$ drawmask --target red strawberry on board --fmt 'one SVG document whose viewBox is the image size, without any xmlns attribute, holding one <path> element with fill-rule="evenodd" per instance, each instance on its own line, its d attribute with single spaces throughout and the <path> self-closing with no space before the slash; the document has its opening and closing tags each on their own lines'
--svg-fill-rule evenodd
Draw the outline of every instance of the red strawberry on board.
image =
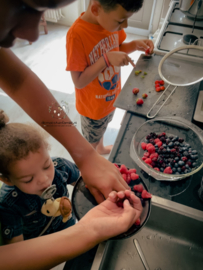
<svg viewBox="0 0 203 270">
<path fill-rule="evenodd" d="M 139 92 L 139 88 L 133 88 L 132 93 L 133 91 L 133 94 L 137 95 Z"/>
<path fill-rule="evenodd" d="M 145 92 L 142 96 L 144 99 L 148 97 L 148 96 Z"/>
<path fill-rule="evenodd" d="M 144 103 L 142 99 L 140 98 L 139 97 L 136 101 L 137 106 L 138 105 L 142 105 Z"/>
</svg>

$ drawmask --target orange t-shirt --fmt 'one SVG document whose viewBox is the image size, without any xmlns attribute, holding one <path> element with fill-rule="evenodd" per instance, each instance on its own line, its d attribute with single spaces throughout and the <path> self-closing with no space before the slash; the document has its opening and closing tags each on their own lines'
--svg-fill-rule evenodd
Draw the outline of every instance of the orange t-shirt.
<svg viewBox="0 0 203 270">
<path fill-rule="evenodd" d="M 78 18 L 70 28 L 67 34 L 66 40 L 67 60 L 67 64 L 66 71 L 77 71 L 82 72 L 89 66 L 93 64 L 105 53 L 109 51 L 119 51 L 119 45 L 122 44 L 126 37 L 126 33 L 123 30 L 115 32 L 110 32 L 106 30 L 99 25 L 92 24 L 85 21 L 80 18 Z M 106 116 L 116 108 L 113 105 L 121 90 L 120 67 L 112 66 L 104 69 L 98 76 L 98 77 L 85 87 L 81 89 L 76 88 L 76 110 L 82 115 L 95 120 L 98 120 Z"/>
</svg>

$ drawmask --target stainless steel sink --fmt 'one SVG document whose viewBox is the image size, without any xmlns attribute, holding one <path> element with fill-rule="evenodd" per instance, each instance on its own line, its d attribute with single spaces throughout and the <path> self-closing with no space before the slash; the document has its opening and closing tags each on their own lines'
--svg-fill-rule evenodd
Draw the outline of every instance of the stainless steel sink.
<svg viewBox="0 0 203 270">
<path fill-rule="evenodd" d="M 149 220 L 143 229 L 130 238 L 122 240 L 110 241 L 100 244 L 94 261 L 91 270 L 174 270 L 203 270 L 203 212 L 159 197 L 153 196 L 152 201 L 152 208 Z M 136 247 L 136 242 L 138 246 Z"/>
</svg>

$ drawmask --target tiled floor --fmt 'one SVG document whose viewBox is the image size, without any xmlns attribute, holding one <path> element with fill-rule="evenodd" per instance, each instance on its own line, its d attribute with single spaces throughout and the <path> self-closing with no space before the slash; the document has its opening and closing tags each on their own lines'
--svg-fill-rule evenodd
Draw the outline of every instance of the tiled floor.
<svg viewBox="0 0 203 270">
<path fill-rule="evenodd" d="M 80 118 L 75 108 L 75 99 L 74 86 L 69 72 L 65 71 L 66 65 L 65 40 L 66 34 L 68 30 L 68 27 L 52 24 L 48 24 L 48 35 L 44 35 L 42 30 L 38 41 L 31 45 L 26 41 L 22 40 L 18 40 L 12 49 L 17 56 L 33 70 L 51 91 L 52 93 L 59 102 L 64 101 L 68 102 L 69 112 L 69 116 L 73 122 L 77 122 L 77 127 L 80 132 Z M 11 122 L 33 122 L 31 118 L 12 100 L 2 91 L 0 91 L 0 108 L 4 110 L 9 116 Z M 121 121 L 125 111 L 116 108 L 116 112 L 112 121 L 109 125 L 104 137 L 104 144 L 107 145 L 114 143 L 119 130 Z M 72 158 L 64 147 L 51 136 L 48 139 L 51 146 L 50 156 L 60 156 L 72 160 Z M 123 67 L 121 72 L 122 86 L 125 82 L 132 69 L 131 65 Z M 147 37 L 131 35 L 127 34 L 127 42 L 136 39 L 143 39 Z M 136 62 L 140 55 L 140 52 L 134 52 L 129 56 Z M 63 269 L 62 265 L 54 268 L 54 270 L 58 270 Z M 104 157 L 108 158 L 108 154 Z"/>
</svg>

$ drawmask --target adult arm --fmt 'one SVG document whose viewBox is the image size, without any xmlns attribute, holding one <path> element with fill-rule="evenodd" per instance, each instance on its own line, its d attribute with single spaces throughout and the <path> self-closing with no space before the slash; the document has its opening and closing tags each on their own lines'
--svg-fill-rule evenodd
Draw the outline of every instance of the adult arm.
<svg viewBox="0 0 203 270">
<path fill-rule="evenodd" d="M 0 256 L 1 268 L 5 270 L 15 269 L 16 270 L 20 270 L 49 269 L 60 263 L 73 258 L 89 250 L 99 243 L 128 230 L 140 216 L 142 209 L 140 199 L 135 196 L 131 191 L 119 192 L 120 193 L 113 192 L 109 195 L 108 199 L 88 212 L 77 224 L 69 228 L 59 232 L 13 244 L 0 247 Z M 124 201 L 124 208 L 121 208 L 116 205 L 116 201 L 125 197 L 129 199 Z"/>
<path fill-rule="evenodd" d="M 10 244 L 19 242 L 24 241 L 24 238 L 22 233 L 21 235 L 14 237 L 11 239 L 4 239 L 5 244 Z"/>
<path fill-rule="evenodd" d="M 49 107 L 57 102 L 50 92 L 37 76 L 24 64 L 8 49 L 2 49 L 0 51 L 0 86 L 29 116 L 63 145 L 68 151 L 77 165 L 90 191 L 98 202 L 100 202 L 104 200 L 112 190 L 119 191 L 124 190 L 128 187 L 116 167 L 97 153 L 94 149 L 83 137 L 76 128 L 75 126 L 68 124 L 62 127 L 58 126 L 45 126 L 42 122 L 52 122 L 53 118 L 49 112 Z M 67 115 L 65 119 L 57 119 L 57 122 L 71 122 Z"/>
</svg>

